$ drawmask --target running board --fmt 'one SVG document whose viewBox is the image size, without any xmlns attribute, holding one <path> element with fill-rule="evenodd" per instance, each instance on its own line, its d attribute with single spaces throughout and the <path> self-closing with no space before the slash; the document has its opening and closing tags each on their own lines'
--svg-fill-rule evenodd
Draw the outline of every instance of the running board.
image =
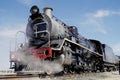
<svg viewBox="0 0 120 80">
<path fill-rule="evenodd" d="M 102 56 L 104 55 L 102 55 L 97 52 L 95 52 L 84 46 L 80 44 L 74 42 L 66 38 L 64 38 L 60 47 L 58 48 L 52 48 L 52 50 L 58 50 L 58 51 L 62 49 L 64 42 L 66 41 L 78 46 L 87 50 L 97 55 Z"/>
</svg>

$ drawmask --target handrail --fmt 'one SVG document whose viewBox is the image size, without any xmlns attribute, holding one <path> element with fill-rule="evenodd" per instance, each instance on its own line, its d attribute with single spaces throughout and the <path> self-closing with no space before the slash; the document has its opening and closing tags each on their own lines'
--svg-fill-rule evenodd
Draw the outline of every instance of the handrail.
<svg viewBox="0 0 120 80">
<path fill-rule="evenodd" d="M 18 33 L 23 33 L 25 35 L 25 39 L 24 43 L 26 43 L 26 35 L 24 31 L 18 31 L 15 36 L 15 50 L 16 52 L 17 42 L 17 37 Z"/>
</svg>

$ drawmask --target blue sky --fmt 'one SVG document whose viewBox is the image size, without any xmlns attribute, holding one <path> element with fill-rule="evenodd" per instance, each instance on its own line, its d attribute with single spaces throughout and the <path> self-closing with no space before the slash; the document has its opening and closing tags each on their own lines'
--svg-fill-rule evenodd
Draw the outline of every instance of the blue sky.
<svg viewBox="0 0 120 80">
<path fill-rule="evenodd" d="M 73 0 L 0 0 L 0 68 L 7 68 L 9 65 L 9 60 L 10 42 L 13 43 L 14 43 L 15 37 L 14 37 L 16 32 L 21 30 L 24 31 L 25 31 L 26 26 L 29 15 L 30 15 L 29 10 L 32 5 L 36 5 L 39 6 L 41 12 L 44 7 L 49 7 L 53 8 L 53 15 L 60 19 L 68 25 L 72 25 L 77 26 L 78 29 L 80 34 L 87 38 L 100 40 L 103 43 L 107 44 L 113 48 L 115 54 L 120 55 L 120 36 L 119 38 L 120 32 L 120 4 L 120 0 L 75 0 L 77 1 Z"/>
</svg>

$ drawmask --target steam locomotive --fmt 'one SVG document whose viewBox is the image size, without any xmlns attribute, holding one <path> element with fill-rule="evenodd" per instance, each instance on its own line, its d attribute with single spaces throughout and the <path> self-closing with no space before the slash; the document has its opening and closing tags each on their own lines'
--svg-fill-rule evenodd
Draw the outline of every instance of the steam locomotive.
<svg viewBox="0 0 120 80">
<path fill-rule="evenodd" d="M 42 13 L 39 12 L 39 8 L 36 6 L 32 6 L 32 7 L 30 10 L 31 14 L 29 18 L 26 30 L 27 43 L 24 43 L 20 45 L 21 49 L 17 49 L 16 51 L 11 51 L 10 54 L 10 68 L 14 69 L 16 73 L 17 72 L 22 71 L 27 66 L 27 62 L 25 65 L 19 58 L 20 56 L 18 55 L 23 54 L 25 54 L 34 56 L 37 59 L 48 60 L 52 62 L 52 61 L 56 61 L 64 67 L 63 71 L 66 72 L 76 72 L 78 73 L 82 71 L 94 71 L 96 72 L 97 70 L 102 71 L 114 69 L 114 70 L 118 68 L 118 63 L 119 59 L 114 55 L 113 51 L 110 47 L 105 44 L 104 44 L 97 40 L 89 39 L 85 38 L 81 35 L 80 35 L 76 26 L 69 26 L 54 16 L 52 14 L 53 9 L 48 7 L 44 8 Z M 48 66 L 51 67 L 53 66 Z"/>
</svg>

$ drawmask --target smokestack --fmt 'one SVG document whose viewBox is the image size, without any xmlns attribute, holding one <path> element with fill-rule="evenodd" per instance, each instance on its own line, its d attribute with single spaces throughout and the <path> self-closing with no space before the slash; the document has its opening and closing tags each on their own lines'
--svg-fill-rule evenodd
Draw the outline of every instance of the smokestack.
<svg viewBox="0 0 120 80">
<path fill-rule="evenodd" d="M 52 18 L 52 13 L 53 9 L 49 7 L 45 7 L 43 10 L 45 14 L 51 18 Z"/>
</svg>

